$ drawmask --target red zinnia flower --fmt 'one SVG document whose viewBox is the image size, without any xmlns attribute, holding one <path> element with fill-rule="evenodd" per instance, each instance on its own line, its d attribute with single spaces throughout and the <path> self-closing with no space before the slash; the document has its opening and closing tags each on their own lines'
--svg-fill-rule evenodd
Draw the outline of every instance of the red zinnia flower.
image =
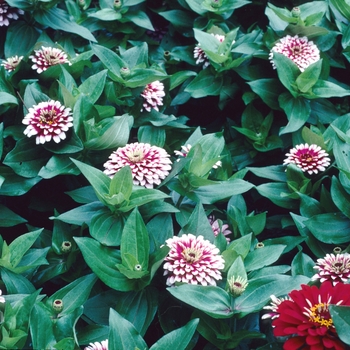
<svg viewBox="0 0 350 350">
<path fill-rule="evenodd" d="M 29 56 L 34 64 L 31 69 L 37 70 L 39 74 L 46 70 L 51 66 L 67 63 L 71 65 L 67 57 L 67 54 L 61 50 L 57 48 L 47 47 L 42 46 L 41 50 L 35 50 L 35 55 Z"/>
<path fill-rule="evenodd" d="M 280 39 L 280 41 L 271 49 L 269 57 L 274 69 L 277 69 L 273 60 L 273 53 L 275 52 L 280 53 L 289 58 L 298 66 L 301 72 L 302 72 L 310 65 L 320 60 L 320 52 L 316 45 L 312 41 L 308 41 L 308 37 L 303 37 L 299 38 L 297 34 L 293 37 L 288 35 L 285 37 Z"/>
<path fill-rule="evenodd" d="M 317 259 L 317 264 L 314 268 L 318 270 L 318 273 L 313 276 L 311 280 L 317 280 L 319 279 L 321 283 L 325 281 L 331 281 L 333 285 L 335 285 L 340 282 L 342 283 L 346 282 L 350 277 L 350 254 L 328 254 L 322 259 Z"/>
<path fill-rule="evenodd" d="M 169 154 L 162 148 L 145 143 L 137 143 L 128 144 L 124 147 L 120 147 L 110 155 L 109 160 L 104 165 L 105 169 L 104 171 L 108 176 L 113 177 L 115 173 L 125 166 L 130 166 L 132 173 L 134 184 L 146 187 L 147 188 L 153 188 L 154 185 L 159 185 L 164 178 L 169 174 L 169 170 L 171 170 L 171 162 Z"/>
<path fill-rule="evenodd" d="M 176 236 L 167 240 L 166 243 L 170 250 L 167 257 L 165 259 L 166 263 L 164 265 L 164 275 L 168 275 L 166 284 L 171 286 L 178 282 L 193 284 L 210 285 L 216 285 L 216 280 L 222 279 L 220 270 L 224 268 L 224 261 L 223 256 L 219 255 L 220 251 L 217 247 L 201 236 L 195 236 L 192 234 L 184 234 L 180 237 Z"/>
<path fill-rule="evenodd" d="M 320 288 L 314 286 L 302 285 L 300 290 L 293 290 L 289 295 L 292 300 L 285 300 L 277 306 L 278 317 L 274 319 L 272 323 L 274 336 L 290 337 L 284 344 L 283 349 L 288 350 L 296 350 L 300 349 L 307 350 L 321 350 L 326 349 L 345 350 L 346 346 L 339 338 L 329 311 L 329 304 L 350 306 L 350 285 L 340 283 L 333 287 L 331 282 L 328 281 L 321 284 Z"/>
<path fill-rule="evenodd" d="M 24 14 L 24 11 L 20 9 L 14 8 L 10 6 L 9 6 L 7 2 L 3 0 L 0 0 L 0 26 L 9 26 L 10 22 L 9 20 L 16 20 L 20 17 L 17 16 L 20 14 Z"/>
<path fill-rule="evenodd" d="M 301 144 L 290 150 L 290 153 L 285 154 L 287 157 L 284 161 L 284 165 L 292 163 L 296 164 L 303 172 L 307 171 L 310 175 L 313 173 L 317 174 L 319 170 L 320 171 L 325 171 L 325 168 L 330 165 L 330 158 L 328 158 L 328 154 L 318 146 L 314 144 L 310 145 L 306 144 Z"/>
<path fill-rule="evenodd" d="M 23 133 L 29 137 L 36 135 L 36 144 L 43 144 L 52 140 L 58 143 L 66 138 L 65 132 L 71 127 L 73 126 L 73 118 L 71 113 L 71 109 L 64 106 L 58 101 L 51 100 L 47 102 L 41 102 L 37 105 L 29 109 L 29 113 L 24 118 L 22 123 L 28 126 Z"/>
</svg>

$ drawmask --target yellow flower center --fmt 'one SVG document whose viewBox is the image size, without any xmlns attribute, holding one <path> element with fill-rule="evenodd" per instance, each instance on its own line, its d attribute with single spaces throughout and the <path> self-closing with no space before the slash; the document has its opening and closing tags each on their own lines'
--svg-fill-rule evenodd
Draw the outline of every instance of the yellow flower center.
<svg viewBox="0 0 350 350">
<path fill-rule="evenodd" d="M 196 262 L 200 259 L 202 255 L 201 251 L 199 251 L 193 248 L 187 248 L 183 250 L 182 254 L 184 258 L 187 262 L 192 264 L 192 263 Z"/>
<path fill-rule="evenodd" d="M 55 119 L 57 115 L 56 111 L 53 109 L 51 110 L 42 110 L 40 113 L 40 122 L 41 124 L 45 124 L 52 125 L 55 121 Z"/>
<path fill-rule="evenodd" d="M 315 323 L 317 323 L 328 328 L 333 327 L 333 321 L 329 314 L 328 305 L 327 303 L 319 303 L 310 308 L 310 311 L 309 316 L 310 316 L 309 320 Z"/>
</svg>

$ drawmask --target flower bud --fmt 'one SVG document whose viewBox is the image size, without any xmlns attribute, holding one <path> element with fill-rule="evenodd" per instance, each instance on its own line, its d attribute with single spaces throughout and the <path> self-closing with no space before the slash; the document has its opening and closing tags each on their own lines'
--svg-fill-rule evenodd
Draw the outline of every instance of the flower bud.
<svg viewBox="0 0 350 350">
<path fill-rule="evenodd" d="M 335 247 L 333 250 L 334 254 L 340 254 L 342 252 L 342 248 L 340 247 Z"/>
<path fill-rule="evenodd" d="M 171 52 L 169 51 L 164 51 L 164 55 L 163 53 L 165 59 L 168 60 L 171 58 Z"/>
<path fill-rule="evenodd" d="M 113 2 L 113 6 L 115 10 L 117 10 L 122 9 L 120 8 L 124 5 L 123 4 L 121 0 L 114 0 Z"/>
<path fill-rule="evenodd" d="M 256 249 L 260 249 L 264 247 L 264 243 L 262 242 L 258 242 L 255 247 Z"/>
<path fill-rule="evenodd" d="M 227 280 L 228 284 L 230 293 L 235 297 L 237 297 L 241 295 L 245 290 L 248 285 L 247 279 L 240 276 L 239 276 L 236 278 L 233 276 Z"/>
<path fill-rule="evenodd" d="M 77 2 L 79 6 L 79 7 L 84 8 L 86 5 L 86 1 L 84 0 L 77 0 Z"/>
<path fill-rule="evenodd" d="M 217 8 L 221 7 L 222 3 L 222 0 L 212 0 L 210 5 L 211 5 L 212 8 Z"/>
<path fill-rule="evenodd" d="M 57 313 L 60 313 L 63 309 L 63 301 L 60 299 L 55 299 L 53 302 L 52 306 L 53 310 Z"/>
<path fill-rule="evenodd" d="M 130 69 L 127 67 L 123 67 L 120 69 L 120 73 L 123 79 L 124 77 L 124 79 L 127 78 L 130 74 Z"/>
<path fill-rule="evenodd" d="M 71 251 L 72 247 L 72 243 L 69 241 L 64 241 L 63 243 L 62 241 L 61 248 L 61 252 L 63 253 L 67 253 Z"/>
<path fill-rule="evenodd" d="M 300 16 L 300 14 L 301 12 L 299 7 L 294 7 L 291 12 L 292 16 L 292 17 L 297 18 L 301 17 Z"/>
<path fill-rule="evenodd" d="M 138 264 L 137 263 L 134 267 L 134 270 L 137 271 L 141 271 L 142 269 L 142 265 Z"/>
</svg>

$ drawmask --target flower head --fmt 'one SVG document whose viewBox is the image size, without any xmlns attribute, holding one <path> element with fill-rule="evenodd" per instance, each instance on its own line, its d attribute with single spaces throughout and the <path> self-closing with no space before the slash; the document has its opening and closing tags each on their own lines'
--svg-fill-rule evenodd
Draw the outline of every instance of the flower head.
<svg viewBox="0 0 350 350">
<path fill-rule="evenodd" d="M 16 68 L 19 64 L 23 58 L 23 56 L 18 57 L 17 55 L 12 57 L 11 57 L 6 60 L 3 60 L 1 64 L 6 70 L 10 72 L 15 70 Z"/>
<path fill-rule="evenodd" d="M 181 157 L 187 157 L 187 156 L 189 152 L 192 147 L 190 144 L 186 144 L 188 145 L 182 145 L 181 147 L 181 151 L 176 150 L 175 149 L 174 154 L 179 156 L 178 160 L 176 161 L 179 161 Z M 217 168 L 222 166 L 222 162 L 221 161 L 217 161 L 212 167 L 212 168 L 217 169 Z"/>
<path fill-rule="evenodd" d="M 152 108 L 156 110 L 156 111 L 160 111 L 159 110 L 158 106 L 162 106 L 163 104 L 163 99 L 161 99 L 165 96 L 164 87 L 163 83 L 162 83 L 158 81 L 154 81 L 154 82 L 147 84 L 147 85 L 144 90 L 141 94 L 144 100 L 143 104 L 143 108 L 141 110 L 142 112 L 144 108 L 146 111 L 150 112 Z"/>
<path fill-rule="evenodd" d="M 332 282 L 333 286 L 340 282 L 343 283 L 347 281 L 350 277 L 350 254 L 328 254 L 322 259 L 317 259 L 317 265 L 313 267 L 318 270 L 318 273 L 313 276 L 311 280 L 320 280 L 321 283 L 328 281 Z"/>
<path fill-rule="evenodd" d="M 274 69 L 276 69 L 276 66 L 274 62 L 273 57 L 274 52 L 282 54 L 292 60 L 299 68 L 302 73 L 309 65 L 310 65 L 320 60 L 320 52 L 316 45 L 312 41 L 308 41 L 308 37 L 303 37 L 299 38 L 297 34 L 293 37 L 289 35 L 279 40 L 271 50 L 269 56 L 269 58 L 272 64 Z"/>
<path fill-rule="evenodd" d="M 194 49 L 194 57 L 196 60 L 196 64 L 203 64 L 203 69 L 204 69 L 210 65 L 210 62 L 207 56 L 204 51 L 201 47 L 200 44 L 197 44 Z M 220 43 L 224 41 L 225 40 L 225 36 L 223 35 L 215 34 L 211 33 Z"/>
<path fill-rule="evenodd" d="M 10 20 L 16 20 L 20 17 L 17 16 L 24 13 L 24 11 L 20 9 L 14 8 L 8 5 L 8 3 L 4 0 L 0 0 L 0 26 L 9 26 L 10 22 Z"/>
<path fill-rule="evenodd" d="M 24 118 L 22 123 L 28 126 L 23 133 L 29 137 L 36 135 L 36 144 L 43 144 L 52 140 L 57 143 L 66 138 L 65 132 L 71 127 L 73 126 L 73 118 L 71 113 L 71 109 L 64 106 L 58 101 L 51 100 L 47 102 L 41 102 L 29 109 L 29 113 Z"/>
<path fill-rule="evenodd" d="M 101 342 L 89 343 L 89 346 L 85 347 L 84 350 L 108 350 L 108 339 Z"/>
<path fill-rule="evenodd" d="M 318 146 L 314 144 L 310 145 L 306 144 L 301 144 L 290 150 L 290 152 L 286 154 L 287 157 L 284 161 L 284 165 L 292 163 L 296 164 L 303 172 L 307 171 L 310 175 L 314 173 L 316 174 L 320 171 L 325 171 L 325 168 L 330 165 L 330 158 L 328 158 L 328 154 Z"/>
<path fill-rule="evenodd" d="M 227 280 L 229 288 L 230 293 L 235 297 L 237 297 L 241 295 L 245 290 L 248 285 L 248 283 L 247 279 L 240 276 L 237 277 L 233 276 Z"/>
<path fill-rule="evenodd" d="M 31 69 L 37 70 L 39 74 L 46 70 L 50 67 L 55 65 L 67 63 L 71 66 L 71 64 L 67 57 L 67 54 L 62 51 L 62 50 L 57 48 L 47 47 L 42 46 L 40 50 L 35 50 L 35 54 L 30 56 L 29 56 L 34 64 Z"/>
<path fill-rule="evenodd" d="M 293 290 L 289 295 L 292 300 L 284 300 L 277 306 L 276 310 L 278 317 L 274 318 L 272 322 L 274 336 L 289 337 L 282 347 L 286 350 L 305 349 L 317 350 L 315 349 L 327 349 L 346 350 L 345 344 L 339 338 L 329 311 L 329 305 L 339 305 L 350 306 L 350 285 L 339 283 L 333 287 L 331 282 L 325 281 L 319 288 L 315 286 L 302 285 L 300 290 Z"/>
<path fill-rule="evenodd" d="M 165 260 L 164 269 L 164 275 L 168 275 L 166 283 L 169 287 L 178 282 L 193 284 L 210 285 L 216 285 L 216 280 L 222 279 L 220 270 L 224 268 L 224 261 L 223 256 L 219 255 L 220 251 L 217 247 L 201 236 L 195 236 L 192 234 L 184 234 L 180 237 L 176 236 L 167 240 L 166 243 L 170 250 Z"/>
<path fill-rule="evenodd" d="M 171 162 L 169 154 L 162 148 L 145 143 L 137 143 L 128 144 L 124 147 L 120 147 L 110 155 L 109 160 L 104 165 L 105 168 L 104 173 L 111 177 L 113 177 L 115 173 L 125 166 L 130 166 L 132 173 L 134 184 L 149 188 L 153 188 L 154 185 L 159 185 L 164 178 L 169 174 L 169 170 L 171 170 Z"/>
<path fill-rule="evenodd" d="M 229 225 L 220 223 L 219 222 L 213 215 L 210 215 L 208 218 L 210 224 L 212 228 L 214 235 L 217 236 L 220 232 L 225 236 L 226 240 L 229 244 L 230 240 L 230 238 L 228 237 L 226 237 L 232 233 L 233 232 L 229 230 Z"/>
</svg>

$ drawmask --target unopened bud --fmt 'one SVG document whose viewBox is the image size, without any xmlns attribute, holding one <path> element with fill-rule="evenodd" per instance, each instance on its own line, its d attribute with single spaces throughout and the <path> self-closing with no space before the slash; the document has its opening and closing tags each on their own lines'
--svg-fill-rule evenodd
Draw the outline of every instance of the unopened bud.
<svg viewBox="0 0 350 350">
<path fill-rule="evenodd" d="M 235 297 L 237 297 L 241 295 L 245 290 L 248 285 L 247 279 L 243 278 L 240 276 L 239 275 L 236 279 L 233 275 L 233 277 L 229 278 L 227 282 L 228 282 L 229 290 L 231 294 Z"/>
<path fill-rule="evenodd" d="M 127 67 L 123 67 L 120 69 L 120 73 L 122 77 L 123 78 L 127 78 L 130 74 L 130 69 Z"/>
<path fill-rule="evenodd" d="M 122 1 L 120 0 L 114 0 L 113 5 L 113 6 L 115 10 L 119 10 L 123 5 Z"/>
<path fill-rule="evenodd" d="M 61 247 L 61 251 L 62 253 L 66 253 L 70 252 L 72 247 L 72 243 L 69 241 L 64 241 L 63 243 L 62 241 Z"/>
<path fill-rule="evenodd" d="M 63 301 L 60 299 L 55 299 L 53 302 L 52 306 L 53 310 L 57 313 L 61 312 L 63 309 Z"/>
<path fill-rule="evenodd" d="M 264 243 L 262 242 L 258 242 L 255 247 L 255 248 L 259 249 L 264 247 Z"/>
<path fill-rule="evenodd" d="M 171 52 L 169 51 L 164 51 L 164 58 L 167 60 L 169 60 L 171 56 Z"/>
<path fill-rule="evenodd" d="M 333 250 L 334 253 L 336 254 L 340 254 L 342 252 L 342 248 L 340 247 L 335 247 Z"/>
<path fill-rule="evenodd" d="M 300 14 L 301 12 L 299 7 L 294 7 L 291 12 L 292 16 L 292 17 L 296 18 L 300 17 Z"/>
<path fill-rule="evenodd" d="M 221 7 L 222 3 L 222 0 L 212 0 L 211 3 L 211 7 L 216 8 L 217 8 Z"/>
</svg>

